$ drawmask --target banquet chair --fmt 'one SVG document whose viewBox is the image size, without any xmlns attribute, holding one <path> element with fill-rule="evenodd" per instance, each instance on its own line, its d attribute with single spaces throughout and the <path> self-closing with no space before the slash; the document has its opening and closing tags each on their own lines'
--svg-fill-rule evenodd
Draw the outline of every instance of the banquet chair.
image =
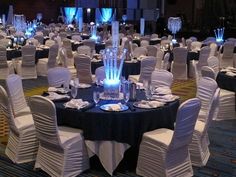
<svg viewBox="0 0 236 177">
<path fill-rule="evenodd" d="M 210 47 L 208 46 L 206 46 L 202 48 L 201 47 L 198 61 L 196 60 L 192 60 L 190 61 L 189 70 L 189 77 L 195 78 L 196 76 L 197 78 L 196 74 L 198 74 L 199 79 L 201 76 L 201 70 L 202 66 L 206 66 L 208 65 L 207 60 L 209 56 L 210 52 Z M 192 67 L 194 67 L 193 65 L 194 61 L 196 64 L 196 69 L 197 73 L 193 71 L 195 71 L 196 70 Z"/>
<path fill-rule="evenodd" d="M 14 74 L 7 76 L 6 83 L 8 95 L 5 90 L 0 85 L 0 103 L 3 112 L 6 118 L 10 129 L 9 134 L 8 142 L 5 151 L 6 155 L 15 163 L 23 163 L 27 162 L 34 161 L 36 157 L 38 146 L 38 141 L 36 137 L 36 133 L 32 115 L 29 107 L 24 96 L 21 77 L 17 75 Z"/>
<path fill-rule="evenodd" d="M 156 64 L 155 69 L 161 69 L 161 65 L 163 60 L 164 55 L 164 51 L 160 50 L 158 50 L 156 56 L 157 61 Z"/>
<path fill-rule="evenodd" d="M 63 39 L 62 42 L 62 47 L 65 48 L 66 52 L 67 62 L 67 67 L 73 67 L 74 65 L 73 53 L 72 49 L 72 45 L 70 40 L 66 38 L 67 39 Z"/>
<path fill-rule="evenodd" d="M 71 39 L 77 42 L 78 42 L 82 41 L 82 37 L 81 36 L 76 34 L 77 35 L 72 35 Z"/>
<path fill-rule="evenodd" d="M 170 63 L 169 61 L 170 55 L 170 53 L 168 52 L 164 55 L 164 59 L 162 61 L 161 65 L 161 69 L 169 70 L 170 66 L 169 67 Z"/>
<path fill-rule="evenodd" d="M 191 39 L 187 39 L 186 42 L 187 50 L 190 51 L 191 50 L 191 46 L 192 40 Z"/>
<path fill-rule="evenodd" d="M 208 66 L 203 66 L 201 70 L 201 76 L 203 77 L 207 77 L 211 78 L 215 80 L 216 78 L 215 72 L 214 72 L 213 68 L 212 68 Z"/>
<path fill-rule="evenodd" d="M 34 39 L 37 39 L 40 44 L 43 45 L 44 43 L 44 36 L 42 35 L 36 35 L 35 34 Z"/>
<path fill-rule="evenodd" d="M 139 58 L 141 56 L 146 56 L 147 54 L 147 49 L 144 47 L 136 47 L 133 51 L 132 55 L 134 56 L 132 57 Z"/>
<path fill-rule="evenodd" d="M 202 44 L 202 42 L 197 41 L 193 41 L 191 44 L 191 50 L 194 51 L 200 51 Z"/>
<path fill-rule="evenodd" d="M 76 54 L 74 57 L 77 74 L 77 78 L 78 77 L 80 82 L 83 83 L 92 84 L 93 82 L 93 78 L 91 68 L 91 57 L 88 56 L 83 54 Z"/>
<path fill-rule="evenodd" d="M 201 108 L 199 113 L 198 120 L 205 122 L 208 113 L 210 108 L 210 104 L 213 97 L 218 86 L 215 80 L 211 78 L 207 77 L 201 77 L 197 86 L 197 88 L 196 97 L 200 99 L 201 101 Z"/>
<path fill-rule="evenodd" d="M 49 39 L 45 41 L 45 45 L 49 47 L 50 47 L 55 44 L 55 41 L 50 39 Z"/>
<path fill-rule="evenodd" d="M 59 33 L 59 35 L 62 41 L 67 38 L 67 33 L 63 31 Z"/>
<path fill-rule="evenodd" d="M 35 34 L 37 35 L 44 36 L 44 33 L 41 31 L 36 31 Z"/>
<path fill-rule="evenodd" d="M 100 82 L 96 84 L 100 84 L 101 80 L 102 82 L 104 80 L 106 76 L 105 75 L 105 70 L 104 66 L 101 66 L 97 68 L 96 67 L 95 74 L 96 81 Z"/>
<path fill-rule="evenodd" d="M 37 39 L 33 38 L 30 38 L 26 40 L 26 45 L 32 45 L 36 47 L 39 45 L 39 41 Z"/>
<path fill-rule="evenodd" d="M 216 77 L 219 71 L 219 59 L 215 56 L 210 56 L 207 60 L 208 66 L 212 68 L 214 70 Z"/>
<path fill-rule="evenodd" d="M 53 102 L 47 98 L 40 96 L 32 96 L 30 99 L 30 106 L 32 111 L 33 117 L 35 123 L 37 135 L 39 142 L 39 146 L 35 164 L 34 169 L 40 168 L 41 169 L 51 176 L 64 177 L 74 177 L 78 175 L 89 168 L 89 160 L 87 150 L 84 141 L 83 134 L 82 130 L 63 126 L 57 126 L 57 119 L 56 110 L 55 106 Z"/>
<path fill-rule="evenodd" d="M 7 48 L 8 47 L 10 42 L 11 42 L 11 40 L 6 38 L 2 38 L 4 39 L 0 39 L 0 45 L 6 47 Z"/>
<path fill-rule="evenodd" d="M 177 47 L 173 49 L 173 56 L 174 56 L 173 60 L 171 64 L 171 71 L 174 77 L 174 79 L 185 80 L 187 80 L 188 76 L 187 78 L 187 49 L 182 47 Z"/>
<path fill-rule="evenodd" d="M 95 50 L 95 41 L 90 39 L 86 39 L 88 40 L 83 40 L 83 43 L 85 46 L 89 46 L 90 47 L 92 52 L 96 51 Z"/>
<path fill-rule="evenodd" d="M 220 68 L 224 68 L 229 66 L 233 67 L 234 65 L 234 43 L 232 42 L 225 42 L 223 46 L 223 53 L 221 53 L 221 51 L 219 51 L 220 55 L 219 53 Z"/>
<path fill-rule="evenodd" d="M 60 67 L 56 67 L 48 69 L 47 78 L 48 79 L 48 83 L 49 87 L 61 87 L 63 85 L 69 85 L 71 78 L 71 74 L 68 68 Z"/>
<path fill-rule="evenodd" d="M 7 61 L 7 52 L 5 47 L 0 45 L 0 79 L 6 79 L 6 78 L 9 74 L 13 74 L 14 72 L 14 68 L 12 62 L 13 61 Z"/>
<path fill-rule="evenodd" d="M 212 42 L 210 45 L 210 52 L 209 57 L 214 56 L 216 56 L 217 52 L 217 49 L 218 47 L 216 43 Z"/>
<path fill-rule="evenodd" d="M 149 38 L 154 39 L 160 37 L 158 36 L 160 35 L 154 33 L 150 35 L 152 36 Z"/>
<path fill-rule="evenodd" d="M 210 154 L 209 147 L 208 149 L 209 143 L 208 135 L 207 133 L 209 126 L 210 126 L 213 119 L 213 118 L 217 117 L 219 106 L 219 98 L 220 90 L 221 89 L 217 88 L 211 101 L 210 102 L 209 110 L 207 114 L 206 120 L 204 122 L 200 120 L 197 120 L 195 126 L 193 134 L 192 142 L 190 143 L 189 148 L 190 155 L 191 161 L 194 166 L 200 166 L 198 167 L 205 166 L 209 158 Z"/>
<path fill-rule="evenodd" d="M 156 87 L 166 87 L 171 88 L 173 81 L 173 74 L 170 72 L 166 70 L 161 69 L 159 70 L 155 70 L 152 72 L 151 79 L 151 84 Z"/>
<path fill-rule="evenodd" d="M 147 47 L 146 45 L 147 52 L 147 56 L 152 56 L 156 57 L 157 55 L 158 48 L 156 46 L 152 45 L 148 45 Z"/>
<path fill-rule="evenodd" d="M 153 177 L 161 176 L 172 177 L 177 176 L 186 177 L 193 176 L 193 171 L 189 153 L 188 146 L 191 141 L 197 117 L 200 109 L 201 103 L 199 99 L 195 98 L 186 101 L 180 105 L 177 112 L 176 125 L 174 130 L 163 128 L 154 130 L 143 134 L 142 141 L 139 148 L 139 152 L 136 173 L 141 176 L 146 177 L 154 176 Z"/>
<path fill-rule="evenodd" d="M 13 60 L 13 62 L 15 66 L 16 73 L 22 77 L 22 79 L 33 79 L 37 78 L 37 74 L 35 61 L 36 47 L 32 45 L 26 45 L 22 47 L 22 57 L 19 59 Z"/>
<path fill-rule="evenodd" d="M 37 65 L 36 64 L 37 74 L 39 76 L 46 76 L 47 74 L 48 69 L 51 68 L 56 67 L 56 60 L 58 53 L 58 46 L 59 45 L 56 44 L 52 45 L 49 49 L 49 54 L 48 58 L 45 58 L 39 59 Z"/>
<path fill-rule="evenodd" d="M 145 57 L 145 58 L 141 60 L 140 73 L 139 75 L 129 75 L 129 80 L 130 80 L 136 83 L 137 82 L 143 82 L 145 80 L 150 81 L 151 79 L 151 75 L 154 70 L 155 70 L 156 62 L 157 61 L 156 57 L 150 56 L 149 56 Z"/>
<path fill-rule="evenodd" d="M 91 54 L 91 48 L 88 46 L 82 45 L 84 46 L 79 46 L 77 49 L 77 53 L 80 54 L 84 54 L 88 56 L 91 56 L 92 52 Z"/>
<path fill-rule="evenodd" d="M 140 45 L 142 47 L 147 47 L 149 45 L 149 41 L 147 40 L 141 40 Z"/>
</svg>

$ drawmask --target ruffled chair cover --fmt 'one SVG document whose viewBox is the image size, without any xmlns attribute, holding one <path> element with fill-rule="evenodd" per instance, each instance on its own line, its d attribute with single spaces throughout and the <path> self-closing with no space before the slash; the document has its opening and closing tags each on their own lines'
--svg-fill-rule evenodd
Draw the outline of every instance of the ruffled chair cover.
<svg viewBox="0 0 236 177">
<path fill-rule="evenodd" d="M 216 78 L 215 72 L 214 72 L 213 68 L 212 68 L 208 66 L 203 66 L 201 70 L 201 76 L 203 77 L 207 77 L 211 78 L 215 80 Z"/>
<path fill-rule="evenodd" d="M 164 59 L 162 61 L 161 65 L 161 69 L 169 70 L 170 66 L 169 57 L 170 59 L 170 53 L 169 52 L 164 55 Z"/>
<path fill-rule="evenodd" d="M 22 59 L 20 60 L 16 60 L 14 61 L 15 65 L 16 73 L 22 77 L 22 79 L 32 79 L 37 78 L 37 76 L 35 60 L 36 47 L 32 45 L 26 45 L 22 47 Z"/>
<path fill-rule="evenodd" d="M 26 40 L 26 45 L 32 45 L 36 47 L 39 45 L 39 41 L 37 39 L 33 38 L 30 38 Z"/>
<path fill-rule="evenodd" d="M 0 46 L 0 79 L 6 79 L 9 74 L 13 74 L 14 72 L 14 68 L 12 62 L 13 61 L 7 61 L 7 52 L 5 47 L 4 46 Z"/>
<path fill-rule="evenodd" d="M 149 45 L 149 41 L 147 40 L 141 40 L 140 45 L 142 47 L 147 47 Z"/>
<path fill-rule="evenodd" d="M 48 58 L 45 58 L 39 59 L 36 67 L 37 71 L 37 75 L 40 76 L 46 76 L 47 74 L 47 70 L 51 68 L 56 67 L 56 63 L 59 47 L 57 44 L 52 45 L 49 49 L 49 54 Z"/>
<path fill-rule="evenodd" d="M 210 45 L 210 52 L 209 56 L 211 57 L 212 56 L 216 56 L 217 52 L 217 49 L 218 47 L 216 43 L 212 42 Z"/>
<path fill-rule="evenodd" d="M 211 101 L 210 99 L 210 104 L 206 119 L 204 122 L 200 120 L 197 120 L 195 126 L 194 130 L 193 135 L 192 141 L 189 146 L 189 150 L 192 164 L 195 166 L 205 166 L 208 160 L 210 155 L 209 148 L 208 149 L 209 143 L 208 136 L 207 132 L 213 118 L 217 117 L 219 106 L 219 98 L 220 90 L 218 87 L 215 92 L 213 97 Z"/>
<path fill-rule="evenodd" d="M 34 124 L 31 112 L 26 102 L 23 91 L 21 78 L 17 75 L 13 74 L 7 77 L 6 84 L 8 91 L 8 96 L 4 89 L 0 85 L 0 104 L 3 112 L 8 121 L 9 129 L 10 129 L 8 142 L 5 151 L 6 155 L 15 163 L 23 163 L 33 161 L 35 160 L 38 147 L 38 141 L 36 137 L 36 133 Z"/>
<path fill-rule="evenodd" d="M 55 41 L 50 39 L 49 39 L 45 41 L 45 45 L 49 47 L 50 47 L 55 44 Z"/>
<path fill-rule="evenodd" d="M 95 49 L 95 41 L 90 39 L 86 40 L 83 40 L 83 44 L 90 47 L 93 52 Z"/>
<path fill-rule="evenodd" d="M 49 86 L 56 87 L 61 87 L 63 85 L 69 85 L 71 78 L 71 74 L 68 68 L 60 67 L 55 67 L 50 69 L 49 69 L 47 74 L 48 82 Z"/>
<path fill-rule="evenodd" d="M 212 68 L 214 70 L 216 77 L 219 71 L 219 59 L 215 56 L 210 56 L 207 60 L 208 66 Z"/>
<path fill-rule="evenodd" d="M 93 83 L 93 80 L 91 68 L 91 58 L 89 56 L 81 54 L 77 54 L 74 56 L 75 62 L 77 73 L 77 77 L 78 77 L 80 82 L 82 83 L 86 83 L 89 84 Z"/>
<path fill-rule="evenodd" d="M 140 74 L 138 75 L 129 75 L 129 80 L 133 81 L 134 82 L 143 82 L 145 80 L 150 81 L 151 79 L 151 75 L 152 73 L 155 69 L 156 64 L 157 60 L 156 57 L 148 56 L 141 60 Z"/>
<path fill-rule="evenodd" d="M 152 72 L 151 79 L 151 84 L 157 87 L 166 87 L 171 88 L 173 81 L 173 74 L 170 72 L 166 70 L 160 69 L 162 70 L 155 70 Z"/>
<path fill-rule="evenodd" d="M 152 45 L 148 45 L 147 47 L 146 45 L 147 52 L 147 56 L 152 56 L 156 57 L 157 56 L 158 48 L 156 46 Z"/>
<path fill-rule="evenodd" d="M 173 56 L 174 56 L 173 60 L 171 64 L 171 71 L 174 77 L 174 79 L 185 80 L 187 80 L 188 76 L 187 78 L 187 49 L 182 47 L 177 47 L 173 49 Z"/>
<path fill-rule="evenodd" d="M 44 43 L 44 36 L 42 35 L 35 35 L 34 38 L 38 40 L 38 41 L 42 46 Z"/>
<path fill-rule="evenodd" d="M 77 35 L 72 35 L 71 39 L 77 42 L 78 42 L 82 41 L 82 37 L 81 36 L 76 34 Z"/>
<path fill-rule="evenodd" d="M 11 42 L 11 40 L 6 38 L 2 38 L 4 39 L 0 39 L 0 45 L 6 47 L 10 46 L 9 45 L 9 42 Z"/>
<path fill-rule="evenodd" d="M 177 176 L 186 177 L 193 176 L 193 171 L 189 153 L 188 146 L 191 141 L 196 121 L 200 108 L 201 104 L 199 99 L 193 98 L 182 103 L 178 109 L 176 120 L 176 125 L 174 131 L 169 129 L 163 128 L 159 129 L 149 132 L 144 133 L 140 147 L 137 166 L 136 173 L 144 177 L 148 177 L 153 176 L 153 177 L 162 176 L 166 176 L 171 177 Z"/>
<path fill-rule="evenodd" d="M 225 42 L 223 46 L 223 54 L 220 53 L 219 58 L 220 64 L 220 68 L 224 68 L 229 66 L 233 67 L 234 65 L 234 49 L 235 45 L 234 43 L 229 41 L 230 42 Z"/>
<path fill-rule="evenodd" d="M 155 69 L 161 69 L 161 65 L 163 60 L 164 55 L 164 51 L 160 50 L 158 50 L 156 56 L 157 61 L 156 64 Z"/>
<path fill-rule="evenodd" d="M 58 127 L 57 124 L 56 111 L 54 103 L 48 99 L 44 97 L 40 96 L 34 96 L 30 98 L 30 105 L 32 112 L 34 121 L 36 126 L 37 136 L 39 140 L 39 147 L 37 156 L 35 164 L 35 168 L 40 168 L 51 176 L 69 177 L 74 177 L 78 175 L 89 168 L 89 161 L 86 147 L 85 146 L 82 130 L 66 127 Z"/>
<path fill-rule="evenodd" d="M 88 56 L 91 56 L 92 52 L 91 53 L 91 48 L 89 46 L 83 45 L 84 46 L 79 46 L 77 49 L 77 53 L 80 54 L 84 54 Z"/>
<path fill-rule="evenodd" d="M 134 56 L 132 57 L 139 58 L 141 56 L 146 56 L 147 54 L 147 49 L 144 47 L 136 47 L 133 51 L 132 55 Z"/>
</svg>

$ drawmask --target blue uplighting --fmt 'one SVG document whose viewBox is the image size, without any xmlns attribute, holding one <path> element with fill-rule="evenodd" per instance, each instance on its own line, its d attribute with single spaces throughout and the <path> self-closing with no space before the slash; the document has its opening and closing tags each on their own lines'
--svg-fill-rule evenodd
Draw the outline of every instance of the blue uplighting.
<svg viewBox="0 0 236 177">
<path fill-rule="evenodd" d="M 112 8 L 102 8 L 101 11 L 101 20 L 103 23 L 107 23 L 111 21 L 112 21 L 112 15 L 113 15 L 112 11 L 113 13 Z"/>
<path fill-rule="evenodd" d="M 64 10 L 66 18 L 66 23 L 68 24 L 72 23 L 72 21 L 75 14 L 75 18 L 76 22 L 77 22 L 80 16 L 81 18 L 83 14 L 82 9 L 82 8 L 75 9 L 77 8 L 74 7 L 65 7 Z"/>
</svg>

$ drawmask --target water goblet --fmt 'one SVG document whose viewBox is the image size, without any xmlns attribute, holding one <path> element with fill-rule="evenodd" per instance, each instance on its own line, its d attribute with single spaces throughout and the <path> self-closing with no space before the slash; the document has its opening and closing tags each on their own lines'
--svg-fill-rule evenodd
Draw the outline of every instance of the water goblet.
<svg viewBox="0 0 236 177">
<path fill-rule="evenodd" d="M 75 99 L 77 96 L 77 87 L 73 86 L 71 88 L 71 96 Z"/>
<path fill-rule="evenodd" d="M 130 98 L 130 93 L 128 92 L 124 92 L 123 96 L 125 103 L 126 104 L 127 104 Z"/>
<path fill-rule="evenodd" d="M 97 107 L 98 105 L 98 104 L 100 97 L 100 92 L 96 91 L 94 91 L 93 94 L 93 99 L 96 105 Z"/>
</svg>

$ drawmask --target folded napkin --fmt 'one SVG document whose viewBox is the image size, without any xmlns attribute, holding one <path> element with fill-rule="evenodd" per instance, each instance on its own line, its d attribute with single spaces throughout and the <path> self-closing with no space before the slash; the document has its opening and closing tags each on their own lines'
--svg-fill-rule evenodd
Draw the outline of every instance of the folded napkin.
<svg viewBox="0 0 236 177">
<path fill-rule="evenodd" d="M 107 106 L 107 111 L 121 111 L 123 107 L 124 106 L 120 103 L 116 104 L 111 104 Z"/>
<path fill-rule="evenodd" d="M 55 101 L 59 101 L 60 99 L 60 101 L 64 100 L 68 100 L 70 97 L 69 95 L 64 95 L 58 94 L 54 92 L 48 92 L 48 96 L 45 96 L 51 100 Z"/>
<path fill-rule="evenodd" d="M 179 97 L 179 96 L 174 95 L 170 94 L 166 94 L 168 95 L 153 95 L 152 98 L 153 99 L 163 102 L 169 102 L 173 101 L 180 98 Z"/>
<path fill-rule="evenodd" d="M 66 108 L 70 108 L 81 109 L 86 107 L 89 106 L 90 103 L 88 101 L 84 101 L 81 99 L 71 99 L 71 100 L 65 103 L 64 105 Z"/>
<path fill-rule="evenodd" d="M 153 100 L 155 101 L 149 101 L 143 100 L 139 102 L 136 102 L 138 103 L 133 105 L 137 105 L 135 106 L 142 108 L 156 108 L 164 105 L 165 103 L 159 101 Z"/>
<path fill-rule="evenodd" d="M 63 88 L 49 87 L 48 90 L 48 92 L 55 92 L 63 94 L 70 92 L 68 91 L 67 91 Z"/>
<path fill-rule="evenodd" d="M 225 73 L 227 74 L 225 75 L 233 77 L 236 76 L 236 73 L 229 71 Z"/>
<path fill-rule="evenodd" d="M 171 94 L 171 89 L 168 87 L 162 86 L 164 87 L 159 87 L 155 88 L 154 92 L 154 96 L 155 94 L 158 95 L 162 95 Z"/>
</svg>

